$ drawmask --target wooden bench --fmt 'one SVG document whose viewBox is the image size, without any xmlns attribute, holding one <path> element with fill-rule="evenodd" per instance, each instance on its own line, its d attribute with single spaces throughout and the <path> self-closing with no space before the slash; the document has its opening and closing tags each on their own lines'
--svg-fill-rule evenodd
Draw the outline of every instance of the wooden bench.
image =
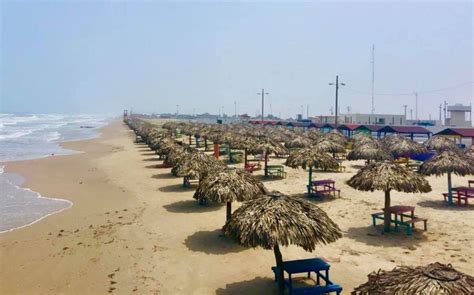
<svg viewBox="0 0 474 295">
<path fill-rule="evenodd" d="M 462 200 L 463 202 L 464 200 L 464 206 L 467 206 L 468 204 L 468 199 L 470 198 L 474 198 L 473 196 L 470 196 L 457 193 L 459 192 L 453 191 L 452 192 L 452 198 L 457 200 L 457 204 L 461 206 L 463 206 Z M 448 202 L 448 193 L 443 193 L 444 201 Z"/>
<path fill-rule="evenodd" d="M 272 176 L 277 176 L 282 178 L 286 178 L 287 177 L 287 173 L 284 170 L 284 168 L 285 167 L 277 165 L 279 166 L 267 166 L 268 175 L 274 177 Z"/>
</svg>

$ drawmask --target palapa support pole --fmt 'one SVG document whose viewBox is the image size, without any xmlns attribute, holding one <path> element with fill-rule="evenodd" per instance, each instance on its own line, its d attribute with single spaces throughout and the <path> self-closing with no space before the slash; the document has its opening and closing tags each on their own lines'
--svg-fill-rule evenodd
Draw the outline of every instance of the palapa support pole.
<svg viewBox="0 0 474 295">
<path fill-rule="evenodd" d="M 278 245 L 273 246 L 277 269 L 276 271 L 276 275 L 278 286 L 278 294 L 281 295 L 284 293 L 284 283 L 283 264 L 282 255 Z"/>
<path fill-rule="evenodd" d="M 451 172 L 449 172 L 447 173 L 448 183 L 448 203 L 451 204 L 452 204 L 452 185 L 451 176 Z"/>
<path fill-rule="evenodd" d="M 268 165 L 268 153 L 269 152 L 265 151 L 264 159 L 265 163 L 263 164 L 265 164 L 264 171 L 264 176 L 267 177 L 268 175 L 268 170 L 267 165 L 268 167 L 267 163 Z"/>
<path fill-rule="evenodd" d="M 226 205 L 226 221 L 229 221 L 231 217 L 231 213 L 232 215 L 231 210 L 232 212 L 231 207 L 232 203 L 231 202 L 227 202 Z"/>
<path fill-rule="evenodd" d="M 208 146 L 207 137 L 204 137 L 204 139 L 205 151 L 209 150 L 208 149 Z"/>
<path fill-rule="evenodd" d="M 227 148 L 229 162 L 232 163 L 233 163 L 233 161 L 231 149 L 231 145 L 229 142 Z"/>
<path fill-rule="evenodd" d="M 244 168 L 247 164 L 247 149 L 244 149 Z"/>
<path fill-rule="evenodd" d="M 385 196 L 384 215 L 384 232 L 390 232 L 390 227 L 391 217 L 390 208 L 391 204 L 390 195 L 390 190 L 386 190 L 388 191 L 385 191 Z"/>
<path fill-rule="evenodd" d="M 219 144 L 215 143 L 214 144 L 214 156 L 217 161 L 219 158 Z"/>
<path fill-rule="evenodd" d="M 192 137 L 190 134 L 188 138 L 189 138 L 189 145 L 192 145 Z"/>
<path fill-rule="evenodd" d="M 198 149 L 200 146 L 200 141 L 199 138 L 200 140 L 199 136 L 195 136 L 196 146 Z"/>
<path fill-rule="evenodd" d="M 307 189 L 308 191 L 308 195 L 312 194 L 311 193 L 312 181 L 312 166 L 309 167 L 308 180 L 308 185 Z"/>
</svg>

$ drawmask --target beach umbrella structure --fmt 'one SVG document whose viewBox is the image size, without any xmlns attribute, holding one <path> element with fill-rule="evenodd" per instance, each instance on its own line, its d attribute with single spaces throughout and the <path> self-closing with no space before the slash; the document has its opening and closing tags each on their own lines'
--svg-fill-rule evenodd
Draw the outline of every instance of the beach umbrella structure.
<svg viewBox="0 0 474 295">
<path fill-rule="evenodd" d="M 396 140 L 386 141 L 385 143 L 385 147 L 395 158 L 402 157 L 408 157 L 413 154 L 418 154 L 427 153 L 427 149 L 422 145 L 412 140 L 408 139 L 404 137 L 399 136 L 393 138 Z"/>
<path fill-rule="evenodd" d="M 250 148 L 256 145 L 256 142 L 254 138 L 249 135 L 245 134 L 238 134 L 232 138 L 232 145 L 234 148 L 244 150 L 244 166 L 247 165 L 248 151 Z"/>
<path fill-rule="evenodd" d="M 439 152 L 445 151 L 448 150 L 459 152 L 460 151 L 457 145 L 451 140 L 443 136 L 432 136 L 431 138 L 426 141 L 423 145 L 429 150 L 433 150 Z"/>
<path fill-rule="evenodd" d="M 419 172 L 426 175 L 434 175 L 439 176 L 447 173 L 448 191 L 448 200 L 449 204 L 452 204 L 452 183 L 451 176 L 453 173 L 457 175 L 463 176 L 471 174 L 474 174 L 474 167 L 470 161 L 463 155 L 457 152 L 447 150 L 434 156 L 423 163 L 419 168 Z"/>
<path fill-rule="evenodd" d="M 468 159 L 471 163 L 474 163 L 474 144 L 472 145 L 466 150 L 464 154 Z"/>
<path fill-rule="evenodd" d="M 334 157 L 336 153 L 344 153 L 345 151 L 345 143 L 338 138 L 338 136 L 333 136 L 332 138 L 330 137 L 323 137 L 316 141 L 313 146 L 314 148 L 324 152 L 329 152 L 333 154 Z M 338 133 L 334 133 L 332 134 L 336 134 Z"/>
<path fill-rule="evenodd" d="M 363 191 L 373 191 L 375 190 L 384 191 L 385 195 L 384 216 L 384 232 L 390 232 L 390 215 L 391 199 L 390 194 L 392 190 L 408 193 L 425 193 L 431 191 L 431 187 L 427 180 L 421 175 L 411 170 L 405 166 L 398 165 L 392 162 L 386 161 L 381 162 L 375 162 L 362 168 L 348 181 L 348 185 L 356 189 Z"/>
<path fill-rule="evenodd" d="M 201 152 L 194 152 L 186 154 L 184 156 L 178 165 L 174 166 L 172 170 L 173 174 L 180 177 L 188 177 L 192 179 L 198 179 L 200 180 L 209 173 L 220 169 L 224 169 L 226 167 L 221 162 L 217 161 L 210 156 Z"/>
<path fill-rule="evenodd" d="M 293 138 L 289 138 L 285 143 L 285 147 L 289 149 L 293 149 L 302 148 L 309 146 L 311 143 L 311 141 L 309 139 L 302 136 L 297 136 Z"/>
<path fill-rule="evenodd" d="M 435 295 L 443 294 L 444 295 L 463 295 L 461 294 L 469 295 L 474 294 L 474 277 L 463 273 L 456 270 L 452 265 L 435 262 L 424 266 L 399 266 L 390 271 L 380 270 L 369 274 L 367 282 L 355 288 L 351 294 L 356 295 L 385 294 L 412 294 Z"/>
<path fill-rule="evenodd" d="M 244 171 L 233 168 L 226 168 L 228 169 L 213 172 L 203 178 L 195 192 L 193 197 L 203 203 L 204 200 L 207 200 L 219 203 L 226 203 L 226 220 L 231 219 L 232 210 L 231 206 L 233 202 L 242 202 L 251 200 L 260 195 L 264 194 L 266 190 L 262 183 L 250 174 Z"/>
<path fill-rule="evenodd" d="M 356 144 L 352 150 L 348 153 L 347 158 L 349 160 L 366 160 L 369 165 L 371 160 L 376 161 L 391 160 L 392 156 L 387 152 L 376 142 L 370 143 L 368 142 L 364 144 Z"/>
<path fill-rule="evenodd" d="M 317 244 L 328 244 L 334 242 L 342 236 L 341 231 L 335 222 L 331 220 L 327 213 L 311 202 L 302 198 L 290 197 L 276 191 L 272 191 L 246 202 L 232 214 L 231 219 L 227 221 L 223 229 L 224 234 L 236 240 L 239 244 L 249 247 L 261 247 L 265 249 L 273 249 L 276 261 L 279 293 L 283 293 L 284 286 L 283 279 L 283 261 L 280 246 L 296 245 L 311 253 L 315 249 Z"/>
<path fill-rule="evenodd" d="M 311 147 L 308 147 L 292 152 L 285 161 L 285 165 L 292 168 L 296 168 L 300 167 L 304 169 L 309 168 L 308 177 L 308 186 L 307 188 L 309 196 L 311 193 L 313 168 L 328 169 L 337 169 L 339 164 L 335 159 L 325 152 Z"/>
<path fill-rule="evenodd" d="M 288 153 L 288 150 L 281 144 L 280 143 L 273 140 L 267 138 L 261 137 L 256 140 L 255 145 L 249 148 L 248 152 L 251 154 L 264 154 L 264 174 L 267 178 L 268 174 L 268 159 L 269 155 L 273 153 L 276 154 L 284 154 Z"/>
</svg>

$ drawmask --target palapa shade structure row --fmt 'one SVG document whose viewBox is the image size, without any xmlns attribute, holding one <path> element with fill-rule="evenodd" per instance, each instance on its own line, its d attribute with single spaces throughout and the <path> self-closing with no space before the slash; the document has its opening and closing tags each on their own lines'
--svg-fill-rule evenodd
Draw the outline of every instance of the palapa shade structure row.
<svg viewBox="0 0 474 295">
<path fill-rule="evenodd" d="M 292 152 L 285 161 L 285 165 L 292 168 L 296 168 L 300 167 L 304 169 L 309 168 L 308 179 L 308 196 L 311 192 L 312 180 L 312 176 L 313 168 L 330 169 L 337 169 L 338 163 L 334 158 L 327 154 L 327 153 L 313 147 L 309 147 L 296 151 Z"/>
<path fill-rule="evenodd" d="M 317 244 L 327 244 L 335 241 L 342 236 L 341 231 L 335 222 L 334 223 L 324 211 L 311 202 L 301 198 L 290 197 L 282 194 L 276 191 L 273 191 L 245 203 L 232 214 L 232 218 L 227 221 L 223 229 L 225 234 L 234 239 L 240 244 L 249 247 L 261 247 L 265 249 L 273 249 L 275 254 L 276 264 L 279 269 L 278 273 L 279 291 L 283 292 L 283 272 L 282 267 L 283 261 L 281 252 L 279 246 L 283 246 L 296 245 L 308 251 L 314 251 Z"/>
<path fill-rule="evenodd" d="M 453 173 L 457 175 L 463 176 L 471 174 L 474 174 L 474 167 L 470 161 L 466 157 L 459 153 L 451 150 L 446 150 L 424 162 L 419 168 L 419 172 L 426 175 L 434 175 L 439 176 L 447 173 L 448 183 L 448 202 L 452 205 L 452 185 L 451 176 Z"/>
<path fill-rule="evenodd" d="M 411 170 L 405 166 L 398 165 L 392 162 L 384 161 L 386 162 L 377 162 L 367 165 L 361 169 L 348 181 L 348 185 L 356 189 L 363 191 L 370 191 L 379 190 L 385 192 L 384 219 L 384 232 L 390 232 L 390 213 L 389 209 L 391 205 L 390 194 L 392 190 L 409 193 L 423 193 L 431 191 L 431 187 L 427 180 L 421 175 Z"/>
<path fill-rule="evenodd" d="M 423 295 L 470 295 L 474 294 L 474 277 L 467 275 L 456 270 L 450 265 L 442 264 L 437 262 L 424 266 L 415 267 L 407 266 L 403 266 L 397 267 L 390 271 L 379 270 L 368 275 L 368 282 L 356 287 L 351 294 L 356 295 L 369 295 L 373 294 L 388 295 L 422 294 Z"/>
<path fill-rule="evenodd" d="M 266 190 L 262 183 L 250 174 L 244 171 L 233 168 L 229 168 L 219 171 L 214 171 L 203 178 L 193 196 L 196 200 L 209 200 L 215 202 L 227 204 L 226 219 L 229 220 L 231 216 L 231 203 L 236 201 L 241 202 L 251 200 L 260 195 L 264 194 Z"/>
</svg>

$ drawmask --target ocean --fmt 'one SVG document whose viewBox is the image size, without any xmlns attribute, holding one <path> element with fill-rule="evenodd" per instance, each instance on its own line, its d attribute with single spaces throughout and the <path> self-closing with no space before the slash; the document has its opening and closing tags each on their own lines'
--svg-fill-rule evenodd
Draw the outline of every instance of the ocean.
<svg viewBox="0 0 474 295">
<path fill-rule="evenodd" d="M 6 232 L 32 224 L 50 215 L 66 209 L 73 205 L 70 201 L 59 199 L 49 198 L 22 186 L 25 180 L 21 175 L 4 172 L 4 168 L 11 161 L 32 159 L 46 157 L 52 155 L 67 155 L 81 152 L 64 149 L 59 145 L 60 142 L 90 139 L 100 136 L 99 128 L 107 124 L 111 117 L 86 115 L 36 114 L 10 114 L 0 113 L 0 233 Z"/>
</svg>

